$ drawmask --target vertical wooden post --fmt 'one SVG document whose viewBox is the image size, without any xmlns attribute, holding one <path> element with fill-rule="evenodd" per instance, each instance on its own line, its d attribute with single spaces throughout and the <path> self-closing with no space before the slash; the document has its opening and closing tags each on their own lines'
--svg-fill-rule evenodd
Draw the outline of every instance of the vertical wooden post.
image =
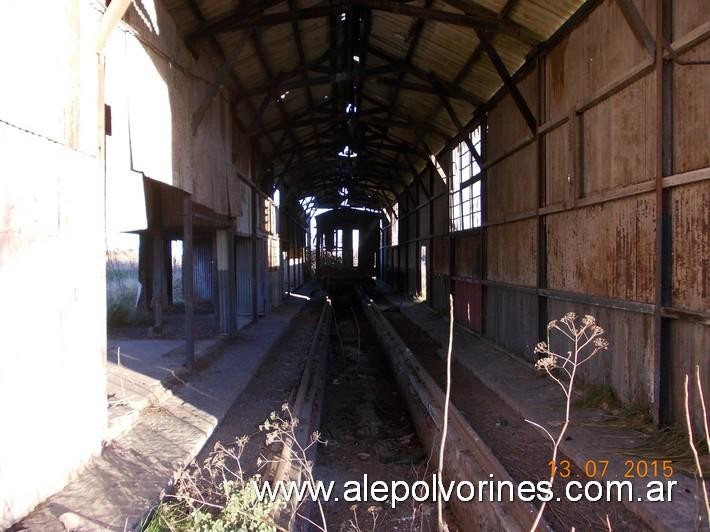
<svg viewBox="0 0 710 532">
<path fill-rule="evenodd" d="M 545 338 L 548 320 L 547 299 L 539 291 L 547 287 L 547 243 L 546 218 L 538 211 L 546 206 L 546 137 L 538 131 L 536 135 L 537 159 L 537 185 L 538 199 L 537 204 L 538 208 L 537 221 L 537 268 L 536 285 L 538 290 L 537 297 L 537 334 L 539 339 Z M 547 112 L 546 83 L 545 69 L 546 65 L 545 56 L 541 56 L 538 60 L 538 123 L 545 123 Z"/>
<path fill-rule="evenodd" d="M 162 332 L 163 320 L 163 303 L 164 265 L 163 254 L 164 248 L 162 230 L 162 216 L 161 193 L 157 186 L 151 186 L 151 234 L 153 247 L 152 252 L 152 300 L 154 320 L 153 329 L 155 333 L 159 334 Z"/>
<path fill-rule="evenodd" d="M 290 294 L 292 289 L 291 278 L 291 262 L 293 246 L 292 243 L 292 229 L 290 221 L 287 218 L 287 226 L 288 226 L 286 231 L 287 235 L 287 249 L 286 266 L 287 288 L 287 293 Z"/>
<path fill-rule="evenodd" d="M 480 187 L 481 195 L 481 233 L 480 274 L 481 283 L 480 286 L 480 334 L 485 336 L 487 331 L 486 308 L 487 289 L 486 285 L 483 281 L 488 278 L 487 265 L 487 256 L 488 252 L 487 241 L 487 223 L 489 218 L 488 213 L 488 171 L 485 167 L 481 169 L 481 183 Z M 487 115 L 485 114 L 481 117 L 480 128 L 480 136 L 481 140 L 480 149 L 480 159 L 484 162 L 488 160 Z"/>
<path fill-rule="evenodd" d="M 191 370 L 194 368 L 194 298 L 193 275 L 193 209 L 191 195 L 186 193 L 183 200 L 183 244 L 182 273 L 185 326 L 185 340 L 186 362 L 187 367 Z"/>
<path fill-rule="evenodd" d="M 252 207 L 251 211 L 252 239 L 251 269 L 252 271 L 252 315 L 253 321 L 257 321 L 258 317 L 258 282 L 257 259 L 257 215 L 258 194 L 255 188 L 252 187 Z"/>
<path fill-rule="evenodd" d="M 153 297 L 154 332 L 158 334 L 162 331 L 163 319 L 163 281 L 164 273 L 163 252 L 164 248 L 162 236 L 159 229 L 153 231 L 153 287 L 152 291 Z"/>
<path fill-rule="evenodd" d="M 672 64 L 666 65 L 664 61 L 664 42 L 672 42 L 672 8 L 670 0 L 657 0 L 656 5 L 656 130 L 655 198 L 656 234 L 654 320 L 653 409 L 653 417 L 657 425 L 669 423 L 671 414 L 670 333 L 670 322 L 662 316 L 663 306 L 671 304 L 671 286 L 672 251 L 668 202 L 663 186 L 663 176 L 672 173 Z"/>
<path fill-rule="evenodd" d="M 436 232 L 435 211 L 434 207 L 435 201 L 434 199 L 436 195 L 435 190 L 435 168 L 430 164 L 429 171 L 429 188 L 432 196 L 429 201 L 429 249 L 427 257 L 428 264 L 427 265 L 427 284 L 429 293 L 427 299 L 429 306 L 433 308 L 434 304 L 434 262 L 436 259 L 434 249 L 434 240 L 433 236 Z"/>
</svg>

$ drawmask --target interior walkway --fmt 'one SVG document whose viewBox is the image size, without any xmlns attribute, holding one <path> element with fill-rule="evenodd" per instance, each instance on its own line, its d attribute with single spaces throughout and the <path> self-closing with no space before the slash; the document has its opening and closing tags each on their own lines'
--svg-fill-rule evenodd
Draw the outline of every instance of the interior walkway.
<svg viewBox="0 0 710 532">
<path fill-rule="evenodd" d="M 559 387 L 550 380 L 543 378 L 530 364 L 499 348 L 467 329 L 455 325 L 452 357 L 461 364 L 456 371 L 468 370 L 487 386 L 494 394 L 522 417 L 543 425 L 553 434 L 557 433 L 564 417 L 564 398 Z M 640 459 L 632 450 L 642 445 L 650 437 L 645 433 L 603 423 L 604 411 L 572 407 L 572 420 L 567 437 L 559 449 L 583 471 L 586 460 L 608 461 L 608 469 L 603 480 L 631 480 L 634 485 L 634 494 L 645 493 L 646 483 L 654 478 L 630 479 L 624 477 L 626 459 Z M 673 489 L 672 503 L 633 501 L 626 503 L 627 507 L 655 530 L 672 532 L 695 529 L 694 516 L 698 516 L 696 496 L 699 492 L 694 480 L 676 471 L 671 478 L 678 483 Z M 445 360 L 449 333 L 449 318 L 433 310 L 423 302 L 415 302 L 402 295 L 389 292 L 387 296 L 388 305 L 381 306 L 382 310 L 395 307 L 440 344 L 438 355 Z M 455 405 L 463 411 L 476 405 Z M 611 347 L 606 356 L 614 356 Z M 381 285 L 382 290 L 388 289 Z"/>
</svg>

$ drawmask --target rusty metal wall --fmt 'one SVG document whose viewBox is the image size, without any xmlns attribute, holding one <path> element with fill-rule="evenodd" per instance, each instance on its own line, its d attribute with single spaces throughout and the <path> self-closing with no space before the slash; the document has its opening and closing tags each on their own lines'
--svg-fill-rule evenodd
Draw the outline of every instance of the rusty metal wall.
<svg viewBox="0 0 710 532">
<path fill-rule="evenodd" d="M 548 286 L 554 289 L 645 302 L 653 302 L 653 293 L 655 266 L 654 259 L 655 228 L 654 199 L 652 193 L 581 209 L 567 211 L 547 217 L 547 267 Z"/>
<path fill-rule="evenodd" d="M 511 288 L 494 286 L 485 286 L 485 335 L 493 341 L 507 350 L 528 360 L 534 360 L 533 350 L 538 340 L 537 331 L 537 300 L 534 294 L 517 291 Z"/>
<path fill-rule="evenodd" d="M 433 272 L 438 275 L 449 275 L 450 271 L 449 267 L 450 261 L 450 239 L 446 237 L 434 238 L 433 245 L 432 254 Z"/>
<path fill-rule="evenodd" d="M 588 314 L 595 316 L 605 330 L 605 335 L 610 343 L 609 351 L 600 353 L 581 368 L 580 376 L 585 384 L 604 384 L 610 386 L 622 401 L 628 404 L 649 404 L 652 398 L 653 350 L 653 320 L 650 314 L 603 307 L 599 305 L 587 305 L 554 299 L 550 299 L 547 304 L 550 317 L 559 317 L 568 312 L 575 312 L 580 316 Z"/>
<path fill-rule="evenodd" d="M 695 311 L 707 311 L 710 307 L 710 182 L 706 181 L 672 189 L 670 199 L 672 218 L 672 251 L 674 259 L 674 265 L 672 273 L 672 299 L 674 306 Z"/>
<path fill-rule="evenodd" d="M 448 275 L 433 274 L 432 277 L 432 286 L 430 287 L 430 291 L 429 300 L 430 298 L 432 308 L 440 312 L 447 313 L 449 312 L 449 295 L 451 288 L 451 281 Z"/>
<path fill-rule="evenodd" d="M 483 238 L 481 232 L 473 235 L 454 237 L 454 255 L 455 259 L 454 274 L 459 277 L 468 278 L 481 279 L 482 273 L 482 254 Z"/>
<path fill-rule="evenodd" d="M 453 279 L 454 301 L 454 315 L 457 322 L 468 328 L 477 332 L 482 332 L 482 288 L 480 282 L 468 279 L 458 278 Z"/>
<path fill-rule="evenodd" d="M 487 278 L 496 281 L 527 286 L 535 286 L 536 282 L 538 244 L 537 239 L 537 224 L 534 218 L 508 224 L 492 226 L 486 229 L 487 253 Z"/>
<path fill-rule="evenodd" d="M 659 100 L 654 58 L 635 36 L 616 2 L 603 2 L 552 49 L 517 84 L 540 126 L 537 136 L 530 131 L 511 95 L 504 95 L 487 114 L 483 228 L 450 234 L 447 185 L 434 173 L 433 201 L 419 194 L 419 238 L 430 238 L 431 282 L 428 301 L 436 309 L 446 313 L 450 284 L 454 288 L 456 320 L 475 330 L 476 305 L 481 305 L 481 332 L 497 344 L 532 361 L 534 346 L 547 321 L 570 311 L 595 315 L 606 331 L 613 349 L 585 367 L 581 377 L 589 384 L 608 384 L 626 404 L 643 404 L 656 414 L 668 405 L 671 421 L 682 420 L 682 407 L 675 393 L 695 364 L 704 363 L 702 378 L 710 389 L 708 370 L 710 307 L 710 117 L 710 80 L 706 65 L 671 65 L 671 83 L 664 85 L 673 113 L 664 113 L 664 174 L 661 191 L 668 204 L 668 215 L 657 220 L 656 189 Z M 710 55 L 710 43 L 701 32 L 710 19 L 706 0 L 673 1 L 673 45 L 682 60 L 706 60 Z M 655 34 L 655 2 L 635 2 L 647 26 Z M 657 271 L 656 227 L 664 226 L 663 271 Z M 653 310 L 663 315 L 663 329 L 655 331 Z M 669 374 L 659 374 L 659 356 L 664 357 Z M 659 382 L 670 384 L 659 399 Z M 449 154 L 440 155 L 447 173 Z M 660 283 L 662 298 L 660 305 L 655 287 Z M 480 277 L 482 290 L 472 288 Z"/>
</svg>

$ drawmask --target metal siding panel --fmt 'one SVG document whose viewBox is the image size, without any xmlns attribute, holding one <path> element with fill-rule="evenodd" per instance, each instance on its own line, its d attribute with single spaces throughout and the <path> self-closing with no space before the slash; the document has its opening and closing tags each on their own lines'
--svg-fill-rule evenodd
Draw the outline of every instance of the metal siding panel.
<svg viewBox="0 0 710 532">
<path fill-rule="evenodd" d="M 529 286 L 534 286 L 536 282 L 537 256 L 537 223 L 535 218 L 507 224 L 488 227 L 487 232 L 487 270 L 488 278 L 496 281 Z"/>
<path fill-rule="evenodd" d="M 653 302 L 655 262 L 648 257 L 653 257 L 655 246 L 655 210 L 653 193 L 551 215 L 546 218 L 548 250 L 548 287 L 555 289 L 642 302 Z"/>
<path fill-rule="evenodd" d="M 599 354 L 581 367 L 579 375 L 586 385 L 601 384 L 610 386 L 621 400 L 626 404 L 650 405 L 652 396 L 653 354 L 653 317 L 649 315 L 621 310 L 550 299 L 548 303 L 548 314 L 551 319 L 558 319 L 568 312 L 575 312 L 580 317 L 588 314 L 594 316 L 601 327 L 605 329 L 605 336 L 610 344 L 609 350 Z M 557 351 L 569 348 L 558 344 Z"/>
<path fill-rule="evenodd" d="M 194 244 L 193 282 L 194 284 L 194 294 L 197 300 L 211 301 L 213 294 L 213 275 L 212 246 L 211 241 L 201 241 Z"/>
<path fill-rule="evenodd" d="M 481 304 L 482 302 L 480 282 L 461 279 L 454 279 L 454 311 L 455 321 L 468 328 L 477 332 L 481 333 L 482 313 Z"/>
<path fill-rule="evenodd" d="M 485 335 L 503 348 L 528 360 L 534 360 L 533 350 L 537 342 L 537 298 L 531 294 L 487 285 L 485 301 L 486 323 Z"/>
<path fill-rule="evenodd" d="M 673 305 L 685 309 L 706 312 L 710 309 L 710 181 L 674 188 L 671 192 L 671 210 L 672 214 L 671 231 L 673 265 L 672 272 L 672 297 Z"/>
</svg>

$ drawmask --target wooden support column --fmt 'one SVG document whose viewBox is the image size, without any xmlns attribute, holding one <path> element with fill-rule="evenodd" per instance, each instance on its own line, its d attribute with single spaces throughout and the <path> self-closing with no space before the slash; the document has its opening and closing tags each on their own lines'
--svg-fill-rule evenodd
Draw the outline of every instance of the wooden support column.
<svg viewBox="0 0 710 532">
<path fill-rule="evenodd" d="M 657 426 L 671 422 L 671 385 L 670 320 L 662 316 L 663 306 L 672 306 L 671 295 L 672 246 L 671 237 L 671 219 L 668 197 L 669 191 L 663 189 L 663 176 L 672 174 L 672 63 L 666 64 L 664 60 L 664 42 L 672 42 L 672 6 L 670 0 L 656 0 L 656 33 L 655 54 L 656 76 L 656 162 L 655 169 L 656 237 L 654 313 L 653 416 Z"/>
<path fill-rule="evenodd" d="M 547 333 L 547 324 L 549 320 L 547 306 L 547 298 L 539 291 L 547 288 L 547 241 L 546 220 L 544 216 L 540 214 L 540 210 L 546 207 L 547 200 L 546 195 L 546 137 L 538 130 L 536 134 L 537 162 L 537 200 L 538 209 L 537 220 L 537 274 L 536 278 L 537 296 L 537 334 L 539 339 L 545 338 Z M 547 107 L 545 73 L 546 56 L 540 56 L 537 63 L 538 75 L 537 83 L 538 91 L 538 121 L 542 124 L 546 119 Z"/>
<path fill-rule="evenodd" d="M 487 287 L 483 281 L 487 279 L 487 256 L 488 252 L 487 245 L 487 224 L 489 217 L 488 208 L 489 204 L 488 197 L 488 170 L 485 163 L 488 159 L 487 116 L 485 113 L 481 118 L 480 128 L 481 134 L 480 155 L 484 163 L 481 169 L 481 231 L 480 277 L 481 281 L 480 290 L 481 295 L 480 318 L 481 328 L 480 333 L 485 336 L 487 324 L 486 315 L 486 309 Z"/>
<path fill-rule="evenodd" d="M 153 313 L 153 332 L 161 335 L 163 323 L 163 286 L 164 282 L 163 245 L 162 237 L 159 231 L 153 232 L 153 257 L 152 266 L 153 270 L 152 281 L 152 293 L 153 297 L 152 301 Z"/>
<path fill-rule="evenodd" d="M 251 212 L 252 246 L 251 262 L 252 278 L 252 320 L 255 322 L 258 318 L 258 281 L 257 258 L 258 241 L 257 240 L 257 225 L 258 215 L 257 211 L 258 195 L 256 189 L 252 187 L 252 207 Z"/>
<path fill-rule="evenodd" d="M 286 271 L 287 293 L 290 294 L 291 292 L 291 269 L 290 265 L 291 257 L 291 249 L 290 234 L 289 236 L 289 240 L 287 240 L 286 260 L 285 263 Z"/>
<path fill-rule="evenodd" d="M 434 261 L 436 258 L 434 255 L 434 240 L 433 236 L 436 230 L 434 202 L 435 192 L 435 180 L 437 177 L 437 170 L 433 164 L 429 166 L 429 189 L 432 193 L 428 203 L 429 217 L 429 247 L 427 255 L 427 286 L 428 288 L 427 301 L 430 307 L 434 308 L 434 300 L 433 296 L 434 290 Z"/>
<path fill-rule="evenodd" d="M 184 314 L 186 365 L 191 371 L 194 367 L 194 297 L 193 274 L 193 210 L 192 199 L 190 194 L 185 193 L 183 200 L 183 241 L 182 274 L 184 309 Z"/>
<path fill-rule="evenodd" d="M 152 293 L 153 323 L 153 330 L 154 334 L 161 334 L 163 323 L 163 305 L 164 301 L 163 296 L 164 276 L 165 268 L 163 255 L 164 249 L 162 223 L 162 211 L 160 190 L 155 186 L 151 186 L 151 210 L 150 229 L 152 244 Z"/>
<path fill-rule="evenodd" d="M 131 4 L 133 0 L 113 0 L 107 7 L 99 23 L 99 27 L 97 32 L 96 45 L 96 49 L 97 53 L 101 53 L 109 36 L 121 19 Z"/>
<path fill-rule="evenodd" d="M 138 300 L 138 306 L 142 309 L 148 312 L 150 308 L 152 300 L 152 240 L 148 232 L 142 232 L 139 236 L 139 274 L 140 292 Z"/>
</svg>

